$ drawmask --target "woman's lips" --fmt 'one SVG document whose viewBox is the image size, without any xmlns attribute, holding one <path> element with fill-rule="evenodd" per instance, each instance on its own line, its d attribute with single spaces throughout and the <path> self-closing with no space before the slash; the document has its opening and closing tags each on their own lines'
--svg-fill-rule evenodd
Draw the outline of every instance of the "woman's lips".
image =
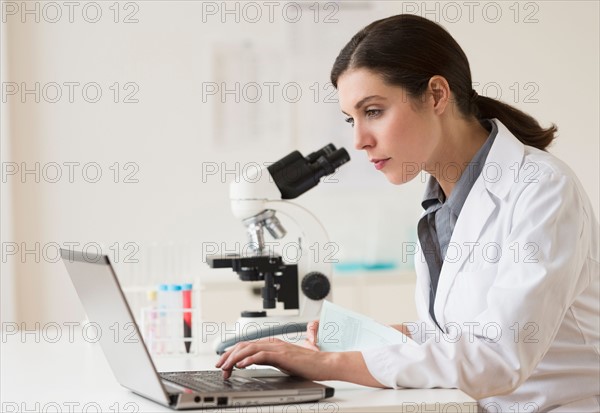
<svg viewBox="0 0 600 413">
<path fill-rule="evenodd" d="M 381 170 L 385 165 L 390 158 L 385 158 L 387 159 L 381 159 L 379 160 L 375 159 L 371 161 L 374 163 L 375 167 L 377 170 Z"/>
</svg>

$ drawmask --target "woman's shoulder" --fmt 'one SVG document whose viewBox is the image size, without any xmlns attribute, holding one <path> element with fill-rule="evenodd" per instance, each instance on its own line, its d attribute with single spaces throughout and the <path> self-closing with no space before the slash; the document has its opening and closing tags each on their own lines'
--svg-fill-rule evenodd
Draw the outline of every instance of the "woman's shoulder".
<svg viewBox="0 0 600 413">
<path fill-rule="evenodd" d="M 596 221 L 591 201 L 576 173 L 568 164 L 550 152 L 542 150 L 524 144 L 524 155 L 519 174 L 521 178 L 520 180 L 523 185 L 520 189 L 526 191 L 547 191 L 556 192 L 557 201 L 564 203 L 570 203 L 574 208 L 579 209 L 586 215 L 590 223 Z"/>
<path fill-rule="evenodd" d="M 510 165 L 502 165 L 508 168 L 513 173 L 509 174 L 515 178 L 515 183 L 521 183 L 525 184 L 538 182 L 540 179 L 559 178 L 563 178 L 579 188 L 580 191 L 584 191 L 576 174 L 570 166 L 551 152 L 551 147 L 549 151 L 539 149 L 535 147 L 524 144 L 505 126 L 497 119 L 492 120 L 497 123 L 498 130 L 498 135 L 502 147 L 501 151 L 505 150 L 510 152 L 512 157 L 503 159 L 510 159 Z"/>
<path fill-rule="evenodd" d="M 529 167 L 536 170 L 537 174 L 544 175 L 548 174 L 558 176 L 564 176 L 576 182 L 580 181 L 571 167 L 565 162 L 549 151 L 545 151 L 528 145 L 524 145 L 524 156 L 521 168 Z"/>
<path fill-rule="evenodd" d="M 497 142 L 499 146 L 496 151 L 495 159 L 501 162 L 502 174 L 506 173 L 502 180 L 507 192 L 509 202 L 514 202 L 531 197 L 544 197 L 543 193 L 552 193 L 557 201 L 571 202 L 578 207 L 583 209 L 585 214 L 591 217 L 595 217 L 591 202 L 580 180 L 572 168 L 565 162 L 553 154 L 551 149 L 543 150 L 524 144 L 516 137 L 499 120 L 495 119 L 498 129 Z"/>
</svg>

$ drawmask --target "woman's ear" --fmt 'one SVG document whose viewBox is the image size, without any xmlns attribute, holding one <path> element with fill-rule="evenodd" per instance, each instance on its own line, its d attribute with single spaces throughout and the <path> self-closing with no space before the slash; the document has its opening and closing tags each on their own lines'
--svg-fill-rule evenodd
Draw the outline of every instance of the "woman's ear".
<svg viewBox="0 0 600 413">
<path fill-rule="evenodd" d="M 433 108 L 436 114 L 441 115 L 445 110 L 451 97 L 449 84 L 445 78 L 436 74 L 435 76 L 431 77 L 428 83 L 428 91 L 431 96 L 433 96 Z"/>
</svg>

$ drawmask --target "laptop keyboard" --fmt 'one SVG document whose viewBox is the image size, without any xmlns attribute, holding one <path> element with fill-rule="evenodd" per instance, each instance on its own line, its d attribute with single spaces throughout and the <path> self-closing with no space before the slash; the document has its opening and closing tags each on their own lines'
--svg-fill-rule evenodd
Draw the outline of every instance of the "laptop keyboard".
<svg viewBox="0 0 600 413">
<path fill-rule="evenodd" d="M 158 373 L 162 379 L 166 380 L 199 392 L 217 392 L 240 391 L 271 390 L 276 389 L 276 387 L 260 380 L 251 378 L 233 376 L 226 380 L 223 379 L 223 373 L 219 370 L 213 371 L 178 372 Z"/>
</svg>

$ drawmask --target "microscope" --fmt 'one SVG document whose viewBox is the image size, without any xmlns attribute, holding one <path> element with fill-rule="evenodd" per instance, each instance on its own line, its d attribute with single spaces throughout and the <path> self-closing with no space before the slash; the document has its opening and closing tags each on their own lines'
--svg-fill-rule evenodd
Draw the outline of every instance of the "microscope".
<svg viewBox="0 0 600 413">
<path fill-rule="evenodd" d="M 250 247 L 248 254 L 211 255 L 206 257 L 207 264 L 212 268 L 230 268 L 238 274 L 240 280 L 265 282 L 261 290 L 263 311 L 243 311 L 235 326 L 235 335 L 230 338 L 220 338 L 215 344 L 216 354 L 222 354 L 225 350 L 238 342 L 279 335 L 302 334 L 306 329 L 308 322 L 319 318 L 323 300 L 331 298 L 331 264 L 324 260 L 321 254 L 315 255 L 314 249 L 323 248 L 328 242 L 328 236 L 320 221 L 306 208 L 288 201 L 301 195 L 318 184 L 321 178 L 334 173 L 337 168 L 351 159 L 344 148 L 337 149 L 332 143 L 305 157 L 298 151 L 293 152 L 266 168 L 258 169 L 244 179 L 230 185 L 231 208 L 234 216 L 242 221 L 247 231 Z M 295 246 L 299 253 L 293 263 L 285 262 L 282 256 L 269 249 L 265 237 L 264 229 L 275 239 L 281 239 L 288 233 L 278 218 L 278 213 L 288 218 L 299 228 L 301 233 Z M 278 302 L 283 304 L 283 315 L 272 315 L 268 310 L 276 309 Z"/>
</svg>

